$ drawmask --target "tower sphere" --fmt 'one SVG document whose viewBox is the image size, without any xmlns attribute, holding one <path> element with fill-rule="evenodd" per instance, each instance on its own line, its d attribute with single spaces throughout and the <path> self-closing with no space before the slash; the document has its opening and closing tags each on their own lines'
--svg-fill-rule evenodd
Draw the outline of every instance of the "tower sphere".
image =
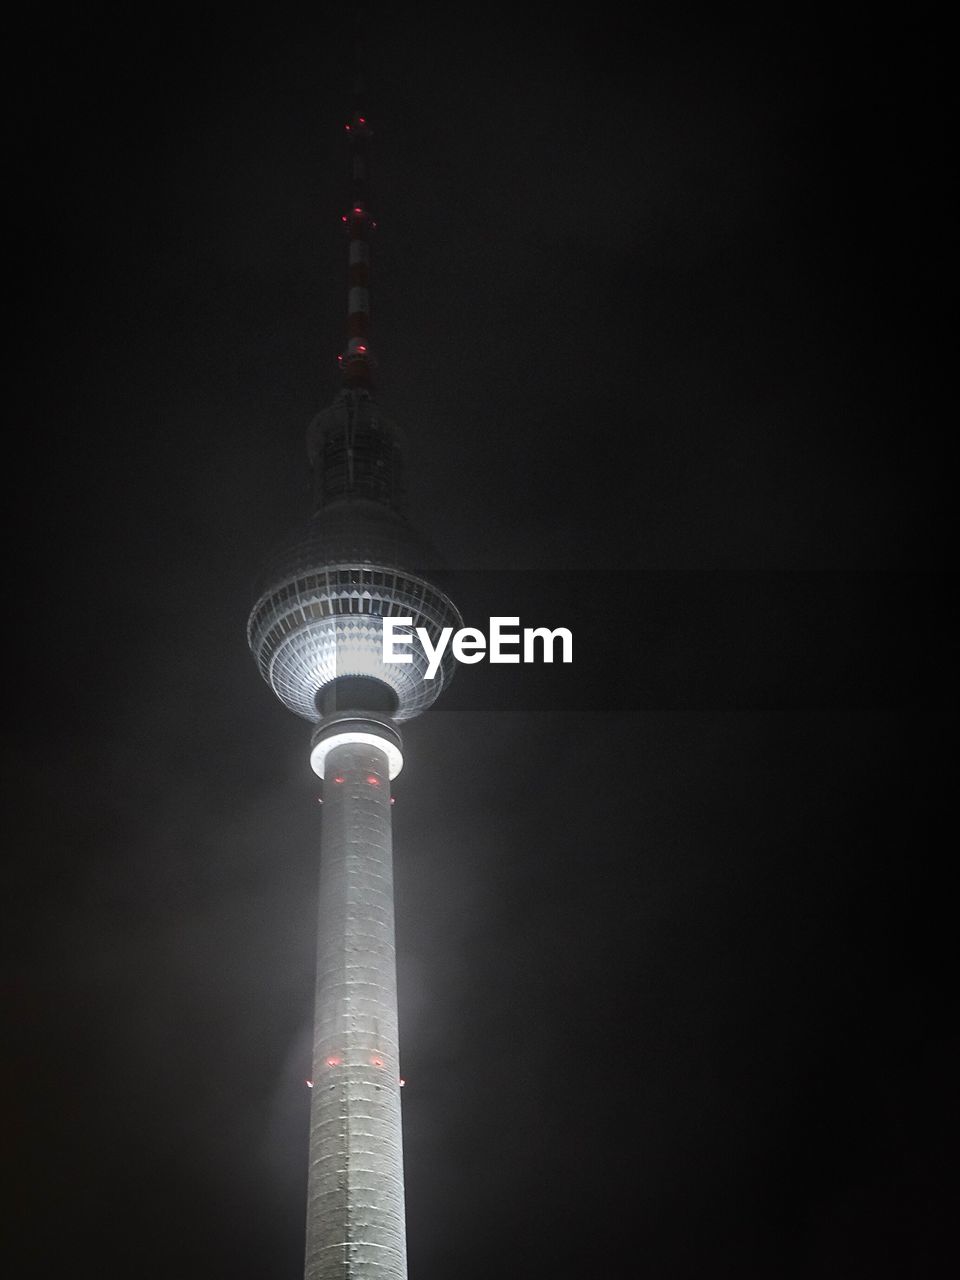
<svg viewBox="0 0 960 1280">
<path fill-rule="evenodd" d="M 384 662 L 382 652 L 383 616 L 412 617 L 414 627 L 424 627 L 436 646 L 442 627 L 459 628 L 464 624 L 454 604 L 427 577 L 432 556 L 428 545 L 397 510 L 371 499 L 352 497 L 329 503 L 271 557 L 248 623 L 248 641 L 263 677 L 288 708 L 314 724 L 326 714 L 325 695 L 345 677 L 362 677 L 379 682 L 388 701 L 384 706 L 396 721 L 410 720 L 432 704 L 451 680 L 455 663 L 448 650 L 434 679 L 426 679 L 427 659 L 419 642 L 410 647 L 412 663 Z"/>
</svg>

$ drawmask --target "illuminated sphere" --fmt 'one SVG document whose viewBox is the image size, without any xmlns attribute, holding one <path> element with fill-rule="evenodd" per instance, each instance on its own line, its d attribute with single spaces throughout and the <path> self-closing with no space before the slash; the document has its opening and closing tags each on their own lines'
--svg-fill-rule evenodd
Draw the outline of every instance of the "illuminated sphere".
<svg viewBox="0 0 960 1280">
<path fill-rule="evenodd" d="M 459 628 L 464 624 L 455 606 L 426 576 L 433 557 L 429 548 L 397 510 L 376 500 L 353 497 L 324 506 L 299 534 L 279 549 L 270 561 L 248 623 L 248 641 L 262 675 L 288 709 L 314 724 L 321 721 L 320 696 L 342 677 L 369 677 L 392 689 L 396 704 L 391 713 L 395 721 L 410 720 L 432 704 L 451 680 L 455 663 L 448 649 L 434 679 L 426 679 L 427 660 L 419 642 L 399 651 L 412 653 L 413 663 L 384 663 L 382 655 L 382 620 L 384 616 L 413 617 L 413 627 L 425 627 L 435 645 L 442 627 Z"/>
</svg>

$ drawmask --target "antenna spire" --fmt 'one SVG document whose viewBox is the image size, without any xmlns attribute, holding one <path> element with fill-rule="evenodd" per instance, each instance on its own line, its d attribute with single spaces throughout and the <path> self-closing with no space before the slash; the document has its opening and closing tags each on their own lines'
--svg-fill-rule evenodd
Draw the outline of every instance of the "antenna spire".
<svg viewBox="0 0 960 1280">
<path fill-rule="evenodd" d="M 369 214 L 368 147 L 372 136 L 362 98 L 362 80 L 358 72 L 355 93 L 355 105 L 349 121 L 345 127 L 349 139 L 352 164 L 352 186 L 350 209 L 341 217 L 349 232 L 348 304 L 347 311 L 347 345 L 339 360 L 346 388 L 370 388 L 373 362 L 369 344 L 369 272 L 370 256 L 369 233 L 376 225 Z"/>
</svg>

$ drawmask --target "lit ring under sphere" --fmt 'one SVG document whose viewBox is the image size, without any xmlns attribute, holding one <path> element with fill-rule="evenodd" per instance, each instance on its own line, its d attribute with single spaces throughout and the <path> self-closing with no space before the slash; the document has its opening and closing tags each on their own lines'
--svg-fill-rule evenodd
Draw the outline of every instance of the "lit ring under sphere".
<svg viewBox="0 0 960 1280">
<path fill-rule="evenodd" d="M 427 659 L 419 642 L 411 646 L 412 663 L 384 663 L 382 655 L 382 620 L 384 616 L 413 617 L 413 627 L 425 627 L 435 645 L 442 627 L 462 628 L 462 618 L 450 599 L 425 577 L 433 553 L 400 515 L 376 502 L 352 501 L 328 508 L 272 557 L 248 622 L 248 642 L 263 676 L 285 706 L 313 724 L 321 721 L 316 695 L 340 676 L 365 676 L 378 679 L 395 691 L 398 705 L 393 717 L 397 722 L 411 719 L 431 705 L 453 677 L 455 665 L 449 647 L 434 679 L 426 679 Z"/>
</svg>

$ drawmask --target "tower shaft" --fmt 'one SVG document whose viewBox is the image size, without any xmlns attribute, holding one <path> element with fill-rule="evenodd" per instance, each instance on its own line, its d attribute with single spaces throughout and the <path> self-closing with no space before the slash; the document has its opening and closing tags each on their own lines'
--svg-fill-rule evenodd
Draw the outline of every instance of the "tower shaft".
<svg viewBox="0 0 960 1280">
<path fill-rule="evenodd" d="M 405 1236 L 393 892 L 390 772 L 386 745 L 352 741 L 331 747 L 322 763 L 324 780 L 313 1077 L 311 1108 L 305 1280 L 406 1280 Z"/>
</svg>

